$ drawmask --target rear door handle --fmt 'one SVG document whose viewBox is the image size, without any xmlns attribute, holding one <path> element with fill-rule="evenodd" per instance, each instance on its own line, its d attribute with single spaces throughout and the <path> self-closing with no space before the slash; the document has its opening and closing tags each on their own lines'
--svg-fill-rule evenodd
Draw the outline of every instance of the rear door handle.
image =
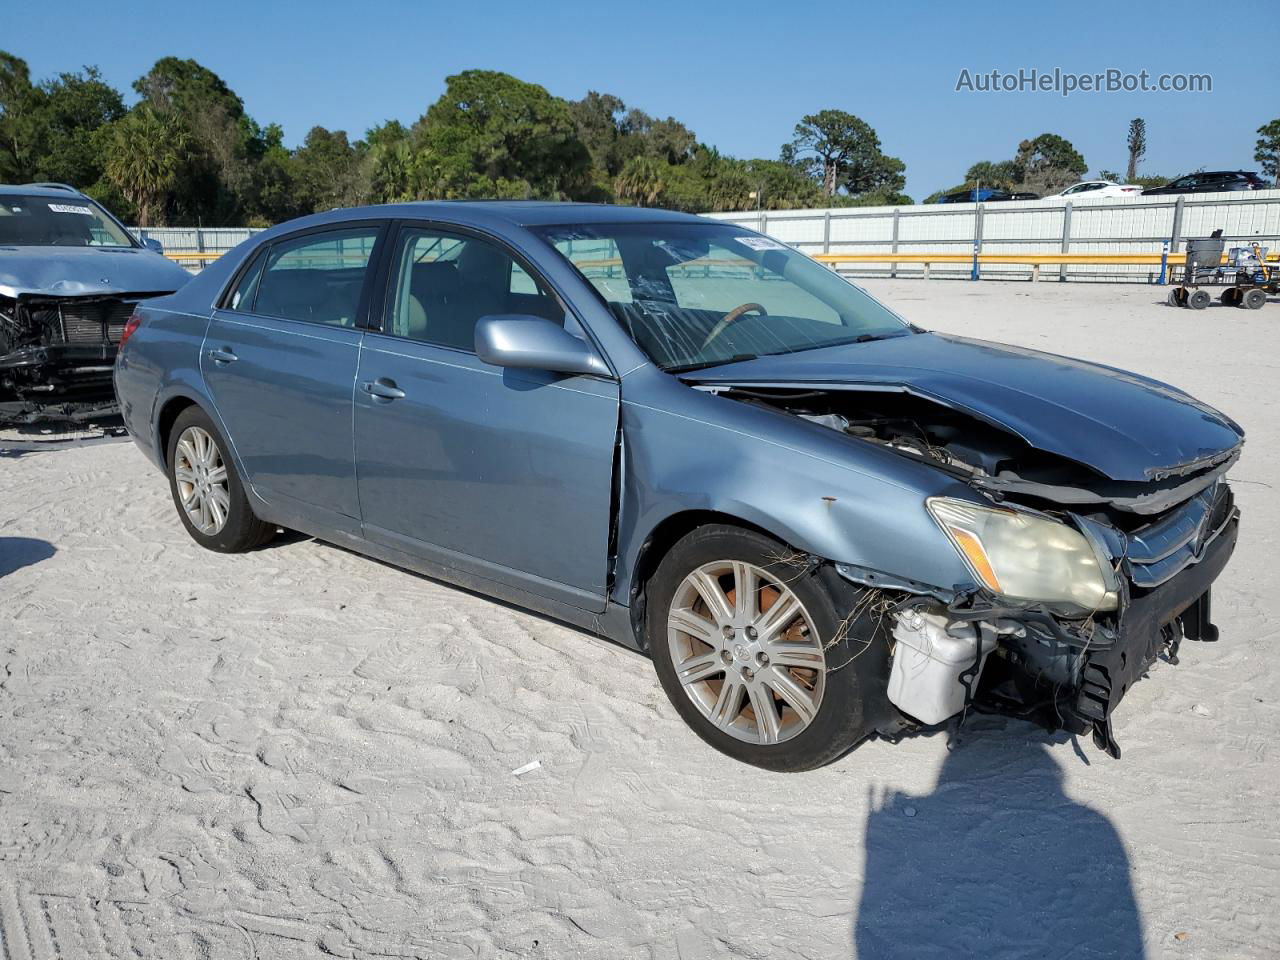
<svg viewBox="0 0 1280 960">
<path fill-rule="evenodd" d="M 377 400 L 388 401 L 405 397 L 405 392 L 397 387 L 394 381 L 388 378 L 380 378 L 376 380 L 363 382 L 360 388 Z"/>
<path fill-rule="evenodd" d="M 224 364 L 238 360 L 238 357 L 228 347 L 223 347 L 218 349 L 210 350 L 207 355 L 216 362 Z"/>
</svg>

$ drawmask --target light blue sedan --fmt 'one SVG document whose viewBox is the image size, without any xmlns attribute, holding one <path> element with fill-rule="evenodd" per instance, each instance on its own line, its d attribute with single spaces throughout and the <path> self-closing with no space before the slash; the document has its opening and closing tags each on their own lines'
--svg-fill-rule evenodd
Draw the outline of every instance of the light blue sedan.
<svg viewBox="0 0 1280 960">
<path fill-rule="evenodd" d="M 674 707 L 705 742 L 740 760 L 777 770 L 811 769 L 839 757 L 867 736 L 944 723 L 976 705 L 1086 732 L 1116 757 L 1111 711 L 1158 654 L 1175 659 L 1182 639 L 1214 640 L 1208 591 L 1233 551 L 1239 518 L 1223 475 L 1239 456 L 1244 432 L 1229 418 L 1168 385 L 1106 367 L 917 329 L 837 274 L 773 239 L 718 221 L 636 208 L 527 202 L 409 204 L 329 212 L 277 226 L 229 253 L 172 296 L 142 302 L 127 326 L 114 377 L 126 424 L 139 448 L 167 474 L 179 519 L 196 542 L 219 552 L 255 549 L 285 527 L 527 607 L 649 653 Z"/>
</svg>

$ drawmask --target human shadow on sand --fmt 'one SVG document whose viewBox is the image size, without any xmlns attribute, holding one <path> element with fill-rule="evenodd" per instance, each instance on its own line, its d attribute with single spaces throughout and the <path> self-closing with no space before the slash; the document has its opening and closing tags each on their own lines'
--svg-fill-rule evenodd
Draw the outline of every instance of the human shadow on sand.
<svg viewBox="0 0 1280 960">
<path fill-rule="evenodd" d="M 49 542 L 38 539 L 18 537 L 0 537 L 0 577 L 4 577 L 22 568 L 52 557 L 56 552 L 56 548 Z"/>
<path fill-rule="evenodd" d="M 873 798 L 866 828 L 864 885 L 853 937 L 856 960 L 939 960 L 1056 957 L 1140 959 L 1145 957 L 1140 916 L 1132 889 L 1128 858 L 1116 830 L 1102 813 L 1065 795 L 1057 754 L 1071 756 L 1066 735 L 1045 736 L 1024 723 L 991 718 L 967 725 L 963 742 L 948 753 L 933 791 L 920 797 L 896 792 Z"/>
</svg>

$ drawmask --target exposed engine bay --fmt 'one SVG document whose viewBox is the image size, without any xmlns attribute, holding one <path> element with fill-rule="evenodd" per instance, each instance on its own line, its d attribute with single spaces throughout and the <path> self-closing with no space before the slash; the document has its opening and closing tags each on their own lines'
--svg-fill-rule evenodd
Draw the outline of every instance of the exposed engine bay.
<svg viewBox="0 0 1280 960">
<path fill-rule="evenodd" d="M 0 296 L 0 422 L 21 423 L 52 419 L 83 421 L 114 414 L 116 407 L 112 382 L 112 368 L 123 329 L 139 300 L 164 293 L 150 293 L 64 297 L 21 295 L 16 298 Z"/>
<path fill-rule="evenodd" d="M 1181 640 L 1213 641 L 1218 635 L 1210 620 L 1210 586 L 1233 552 L 1239 515 L 1222 475 L 1239 458 L 1241 443 L 1188 462 L 1152 467 L 1147 481 L 1117 480 L 1073 459 L 1034 447 L 1019 436 L 980 417 L 908 391 L 850 387 L 839 389 L 717 384 L 708 388 L 724 397 L 778 410 L 944 471 L 966 483 L 995 507 L 1065 524 L 1082 534 L 1094 551 L 1115 602 L 1093 609 L 1009 600 L 983 585 L 919 585 L 903 578 L 902 571 L 868 571 L 836 564 L 845 579 L 884 591 L 894 600 L 886 619 L 894 653 L 888 695 L 908 726 L 937 724 L 972 709 L 1022 717 L 1052 729 L 1092 733 L 1096 744 L 1115 758 L 1121 753 L 1111 730 L 1111 713 L 1128 690 L 1159 659 L 1176 664 Z"/>
<path fill-rule="evenodd" d="M 1004 499 L 1046 508 L 1102 511 L 1121 528 L 1136 526 L 1207 489 L 1239 458 L 1240 446 L 1197 460 L 1152 471 L 1148 482 L 1115 480 L 1071 459 L 1035 448 L 1017 436 L 978 417 L 914 394 L 900 391 L 788 390 L 739 387 L 718 392 L 722 395 L 779 409 L 862 440 L 877 444 L 951 472 L 994 499 Z"/>
</svg>

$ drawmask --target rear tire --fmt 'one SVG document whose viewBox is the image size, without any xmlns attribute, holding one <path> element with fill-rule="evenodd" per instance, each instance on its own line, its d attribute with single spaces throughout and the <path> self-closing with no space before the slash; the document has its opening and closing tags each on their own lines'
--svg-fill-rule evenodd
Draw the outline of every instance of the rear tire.
<svg viewBox="0 0 1280 960">
<path fill-rule="evenodd" d="M 226 553 L 242 552 L 261 545 L 274 536 L 276 526 L 264 523 L 253 513 L 233 462 L 228 453 L 229 447 L 210 417 L 200 407 L 192 406 L 180 412 L 171 429 L 166 461 L 172 496 L 179 518 L 193 539 L 206 549 Z"/>
<path fill-rule="evenodd" d="M 1247 309 L 1254 310 L 1262 308 L 1266 302 L 1267 296 L 1265 290 L 1258 288 L 1253 288 L 1242 292 L 1240 304 Z"/>
<path fill-rule="evenodd" d="M 866 592 L 841 579 L 828 564 L 811 564 L 807 557 L 758 532 L 727 525 L 707 525 L 688 534 L 669 551 L 646 586 L 644 635 L 662 686 L 676 710 L 697 735 L 720 752 L 748 764 L 780 772 L 806 771 L 829 763 L 844 755 L 893 713 L 887 698 L 889 642 L 869 604 L 857 604 Z M 704 598 L 719 585 L 723 607 L 707 603 Z M 742 582 L 753 586 L 750 595 L 737 588 Z"/>
<path fill-rule="evenodd" d="M 1212 299 L 1211 294 L 1207 291 L 1200 288 L 1189 293 L 1186 302 L 1188 307 L 1195 310 L 1202 310 L 1208 307 Z"/>
</svg>

